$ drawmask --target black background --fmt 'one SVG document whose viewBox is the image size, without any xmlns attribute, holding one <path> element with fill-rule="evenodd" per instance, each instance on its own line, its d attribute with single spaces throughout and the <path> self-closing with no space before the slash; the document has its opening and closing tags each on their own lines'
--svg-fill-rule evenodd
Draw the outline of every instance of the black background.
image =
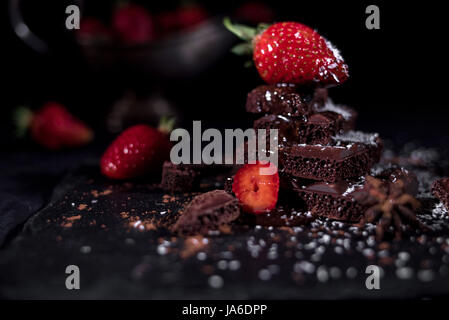
<svg viewBox="0 0 449 320">
<path fill-rule="evenodd" d="M 400 145 L 410 140 L 419 140 L 422 144 L 445 147 L 448 141 L 446 124 L 449 119 L 445 94 L 447 72 L 446 25 L 445 11 L 441 2 L 375 1 L 278 1 L 267 1 L 275 10 L 279 20 L 292 20 L 299 21 L 316 28 L 339 48 L 349 67 L 351 77 L 344 85 L 331 89 L 331 96 L 338 102 L 347 104 L 359 110 L 359 128 L 370 131 L 377 131 L 385 138 L 395 139 Z M 3 40 L 3 104 L 2 128 L 4 145 L 17 147 L 17 143 L 11 138 L 10 111 L 18 105 L 25 104 L 37 108 L 45 101 L 56 100 L 63 102 L 73 112 L 92 125 L 96 131 L 104 132 L 104 115 L 113 103 L 129 87 L 145 91 L 160 80 L 136 75 L 123 79 L 120 74 L 94 73 L 89 69 L 73 39 L 73 34 L 64 28 L 65 7 L 71 1 L 28 1 L 25 6 L 25 18 L 34 31 L 50 43 L 52 54 L 42 55 L 31 50 L 18 39 L 11 29 L 8 18 L 7 1 L 3 1 L 2 30 L 6 30 Z M 262 82 L 254 68 L 243 69 L 243 59 L 229 54 L 212 68 L 198 77 L 184 81 L 164 83 L 166 95 L 187 115 L 186 119 L 207 119 L 210 126 L 233 127 L 251 125 L 244 111 L 246 93 Z M 381 30 L 367 30 L 365 26 L 365 7 L 370 4 L 379 5 L 381 16 Z M 231 14 L 240 1 L 202 2 L 213 14 L 222 15 Z M 86 9 L 89 14 L 107 16 L 111 9 L 111 1 L 87 1 Z M 146 8 L 155 11 L 172 8 L 177 1 L 165 1 L 161 3 L 146 2 Z"/>
</svg>

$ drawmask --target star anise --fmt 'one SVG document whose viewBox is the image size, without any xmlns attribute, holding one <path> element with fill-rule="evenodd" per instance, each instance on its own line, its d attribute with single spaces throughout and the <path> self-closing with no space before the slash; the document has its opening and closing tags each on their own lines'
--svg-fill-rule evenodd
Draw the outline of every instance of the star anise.
<svg viewBox="0 0 449 320">
<path fill-rule="evenodd" d="M 366 211 L 359 224 L 361 227 L 367 223 L 372 223 L 376 224 L 376 237 L 378 241 L 384 239 L 386 232 L 393 228 L 394 235 L 396 240 L 401 239 L 402 231 L 402 226 L 406 224 L 412 225 L 421 230 L 425 231 L 428 228 L 420 222 L 416 216 L 416 212 L 421 206 L 420 202 L 410 194 L 406 193 L 406 188 L 404 180 L 400 179 L 389 181 L 376 178 L 372 176 L 366 176 L 366 185 L 368 192 L 367 203 L 369 207 Z"/>
</svg>

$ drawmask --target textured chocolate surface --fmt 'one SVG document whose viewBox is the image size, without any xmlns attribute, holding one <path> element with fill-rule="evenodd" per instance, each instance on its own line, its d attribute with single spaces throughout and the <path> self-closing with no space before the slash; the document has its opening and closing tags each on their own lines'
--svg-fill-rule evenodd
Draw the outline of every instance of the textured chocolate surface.
<svg viewBox="0 0 449 320">
<path fill-rule="evenodd" d="M 311 97 L 313 92 L 305 93 L 299 92 L 298 88 L 294 85 L 288 84 L 278 84 L 274 85 L 262 85 L 252 90 L 247 96 L 246 109 L 249 113 L 264 114 L 276 114 L 296 117 L 305 115 L 309 113 L 311 109 L 310 104 Z"/>
<path fill-rule="evenodd" d="M 293 178 L 285 177 L 284 180 L 289 180 L 283 185 L 290 183 L 289 187 L 296 192 L 305 203 L 307 209 L 311 211 L 313 215 L 322 216 L 336 220 L 351 221 L 358 221 L 367 208 L 371 205 L 367 186 L 365 184 L 365 178 L 361 177 L 355 180 L 343 180 L 335 183 L 317 182 L 307 182 Z M 414 195 L 418 192 L 418 184 L 416 176 L 412 173 L 402 168 L 393 167 L 382 171 L 375 178 L 387 181 L 394 182 L 399 179 L 403 180 L 404 192 Z"/>
<path fill-rule="evenodd" d="M 354 128 L 354 124 L 352 118 L 346 119 L 339 113 L 328 111 L 323 111 L 299 118 L 290 117 L 281 115 L 267 115 L 255 121 L 253 127 L 256 129 L 278 129 L 278 140 L 281 145 L 292 143 L 307 144 L 327 144 L 331 142 L 332 136 Z"/>
<path fill-rule="evenodd" d="M 191 165 L 175 165 L 169 161 L 165 161 L 163 165 L 161 185 L 162 189 L 169 192 L 186 192 L 191 191 L 198 187 L 199 181 L 199 175 L 198 170 L 194 169 Z"/>
<path fill-rule="evenodd" d="M 345 131 L 355 128 L 355 125 L 358 114 L 354 109 L 344 105 L 336 104 L 329 98 L 323 102 L 315 103 L 312 107 L 314 113 L 332 112 L 337 114 L 343 118 L 342 125 L 341 129 Z"/>
<path fill-rule="evenodd" d="M 444 178 L 442 179 L 436 180 L 432 185 L 432 194 L 444 204 L 447 210 L 448 209 L 449 211 L 449 178 Z"/>
<path fill-rule="evenodd" d="M 208 234 L 209 231 L 217 230 L 221 226 L 228 224 L 238 218 L 240 214 L 240 210 L 237 199 L 227 192 L 223 190 L 214 190 L 197 196 L 189 203 L 185 207 L 177 222 L 175 224 L 172 229 L 174 232 L 182 234 Z"/>
<path fill-rule="evenodd" d="M 332 182 L 363 175 L 368 173 L 373 164 L 379 160 L 382 147 L 381 141 L 376 134 L 367 134 L 352 131 L 347 134 L 341 135 L 332 140 L 331 144 L 327 145 L 312 145 L 300 144 L 279 148 L 279 167 L 281 171 L 293 176 L 300 178 Z"/>
<path fill-rule="evenodd" d="M 448 176 L 449 168 L 444 161 L 437 167 L 413 168 L 418 176 L 420 187 L 419 199 L 427 198 L 418 216 L 433 229 L 423 234 L 410 228 L 401 241 L 389 242 L 375 242 L 373 226 L 356 227 L 351 224 L 320 217 L 307 225 L 278 227 L 232 224 L 230 232 L 204 236 L 179 237 L 166 229 L 176 220 L 180 211 L 196 194 L 167 194 L 151 187 L 147 181 L 131 182 L 113 182 L 101 176 L 97 166 L 84 167 L 73 171 L 56 187 L 50 202 L 29 221 L 26 230 L 13 238 L 0 251 L 0 297 L 11 299 L 217 299 L 274 299 L 409 298 L 438 297 L 449 294 L 449 254 L 447 250 L 449 238 L 449 215 L 442 209 L 436 210 L 437 201 L 429 195 L 430 185 L 438 176 Z M 379 265 L 385 274 L 381 281 L 382 290 L 367 290 L 364 284 L 366 280 L 366 265 Z M 79 265 L 81 272 L 81 290 L 67 290 L 64 284 L 66 276 L 65 269 L 68 264 Z M 300 204 L 294 204 L 298 197 L 279 192 L 285 203 L 295 207 L 278 215 L 280 220 L 291 222 L 293 213 L 299 216 L 308 214 Z"/>
</svg>

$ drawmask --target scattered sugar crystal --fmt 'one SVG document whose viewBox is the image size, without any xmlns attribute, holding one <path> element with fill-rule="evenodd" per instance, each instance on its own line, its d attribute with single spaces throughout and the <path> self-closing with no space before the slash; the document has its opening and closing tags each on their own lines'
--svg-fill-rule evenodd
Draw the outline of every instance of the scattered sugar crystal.
<svg viewBox="0 0 449 320">
<path fill-rule="evenodd" d="M 340 278 L 341 276 L 341 270 L 337 267 L 331 267 L 330 270 L 330 274 L 331 278 L 336 279 Z"/>
<path fill-rule="evenodd" d="M 206 253 L 204 252 L 198 252 L 197 255 L 197 259 L 201 261 L 204 261 L 207 257 Z"/>
<path fill-rule="evenodd" d="M 334 249 L 335 253 L 340 254 L 342 254 L 344 251 L 342 247 L 338 246 L 337 245 Z"/>
<path fill-rule="evenodd" d="M 433 280 L 434 278 L 434 273 L 433 271 L 429 269 L 424 269 L 426 270 L 420 270 L 417 275 L 419 280 L 423 282 L 429 282 Z"/>
<path fill-rule="evenodd" d="M 240 261 L 237 260 L 233 260 L 229 262 L 229 269 L 233 271 L 234 271 L 239 269 L 241 265 Z"/>
<path fill-rule="evenodd" d="M 337 105 L 331 100 L 333 99 L 328 98 L 324 106 L 320 108 L 319 107 L 319 111 L 331 111 L 337 113 L 341 115 L 347 120 L 351 118 L 352 114 L 347 110 L 341 107 L 341 105 Z"/>
<path fill-rule="evenodd" d="M 399 279 L 403 279 L 404 280 L 409 279 L 413 277 L 413 273 L 414 273 L 413 269 L 409 267 L 401 267 L 396 270 L 396 275 Z"/>
<path fill-rule="evenodd" d="M 167 254 L 168 250 L 166 246 L 164 244 L 160 244 L 159 246 L 158 244 L 157 251 L 159 255 L 163 255 Z"/>
<path fill-rule="evenodd" d="M 91 252 L 91 247 L 89 246 L 83 246 L 80 248 L 80 252 L 84 254 L 87 254 Z"/>
<path fill-rule="evenodd" d="M 307 261 L 302 261 L 298 263 L 295 263 L 294 268 L 295 272 L 300 272 L 302 271 L 306 273 L 311 274 L 315 271 L 315 265 Z"/>
<path fill-rule="evenodd" d="M 329 275 L 327 270 L 325 266 L 319 266 L 317 270 L 316 274 L 318 281 L 323 282 L 327 282 L 329 278 Z"/>
<path fill-rule="evenodd" d="M 407 261 L 410 259 L 410 254 L 408 252 L 403 251 L 399 252 L 398 257 L 398 258 L 402 260 Z"/>
<path fill-rule="evenodd" d="M 346 276 L 351 279 L 355 278 L 357 275 L 357 269 L 354 267 L 349 267 L 346 271 Z"/>
<path fill-rule="evenodd" d="M 228 267 L 228 262 L 225 260 L 220 260 L 219 262 L 218 260 L 217 266 L 219 269 L 224 270 Z"/>
<path fill-rule="evenodd" d="M 261 269 L 258 273 L 259 278 L 264 281 L 270 280 L 271 278 L 271 272 L 270 274 L 269 270 L 265 269 Z"/>
<path fill-rule="evenodd" d="M 380 136 L 376 133 L 366 133 L 359 131 L 352 131 L 352 130 L 346 132 L 342 134 L 338 134 L 334 137 L 335 139 L 340 141 L 369 144 L 373 145 L 377 145 L 376 139 Z"/>
<path fill-rule="evenodd" d="M 223 287 L 224 281 L 222 277 L 218 275 L 213 275 L 209 277 L 208 282 L 209 286 L 215 289 L 219 289 L 219 288 Z"/>
</svg>

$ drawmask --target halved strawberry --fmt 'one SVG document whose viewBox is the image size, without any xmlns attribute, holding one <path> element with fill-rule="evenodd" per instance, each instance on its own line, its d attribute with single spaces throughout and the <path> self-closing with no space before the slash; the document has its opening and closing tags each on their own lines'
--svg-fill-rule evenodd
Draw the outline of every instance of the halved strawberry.
<svg viewBox="0 0 449 320">
<path fill-rule="evenodd" d="M 278 199 L 279 185 L 279 177 L 276 166 L 268 162 L 264 163 L 258 162 L 255 164 L 247 164 L 238 170 L 234 178 L 232 189 L 239 201 L 244 211 L 255 214 L 267 213 L 268 212 L 275 207 Z M 274 169 L 274 173 L 266 174 L 270 169 Z"/>
</svg>

